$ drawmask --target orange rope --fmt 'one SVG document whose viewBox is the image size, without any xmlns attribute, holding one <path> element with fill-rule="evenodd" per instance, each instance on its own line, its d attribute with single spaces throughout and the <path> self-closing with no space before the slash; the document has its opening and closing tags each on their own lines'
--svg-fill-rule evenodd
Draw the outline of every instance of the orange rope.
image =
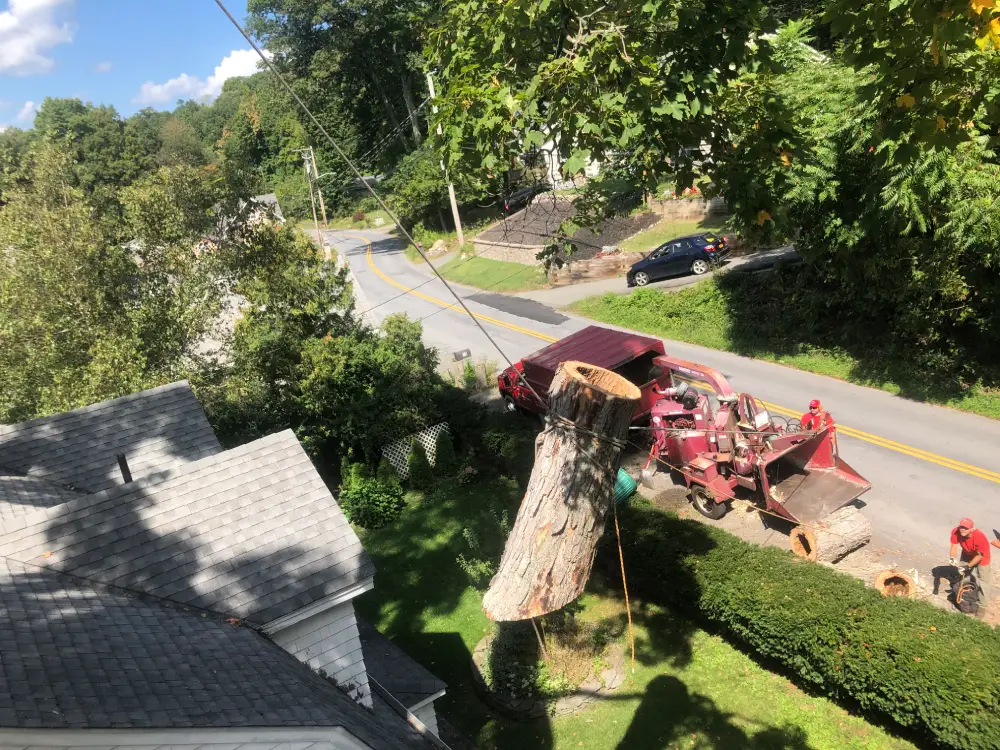
<svg viewBox="0 0 1000 750">
<path fill-rule="evenodd" d="M 612 500 L 619 556 L 623 583 L 623 587 L 628 618 L 631 647 L 632 672 L 634 675 L 635 669 L 635 646 L 633 626 L 631 613 L 622 550 L 619 525 L 617 515 L 617 504 Z"/>
</svg>

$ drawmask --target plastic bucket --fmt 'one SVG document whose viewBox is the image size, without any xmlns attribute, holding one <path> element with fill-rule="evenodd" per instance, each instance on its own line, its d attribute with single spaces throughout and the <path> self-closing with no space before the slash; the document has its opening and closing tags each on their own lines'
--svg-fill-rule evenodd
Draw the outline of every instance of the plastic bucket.
<svg viewBox="0 0 1000 750">
<path fill-rule="evenodd" d="M 620 468 L 618 471 L 614 488 L 614 499 L 616 506 L 625 503 L 637 490 L 637 483 L 625 470 Z"/>
</svg>

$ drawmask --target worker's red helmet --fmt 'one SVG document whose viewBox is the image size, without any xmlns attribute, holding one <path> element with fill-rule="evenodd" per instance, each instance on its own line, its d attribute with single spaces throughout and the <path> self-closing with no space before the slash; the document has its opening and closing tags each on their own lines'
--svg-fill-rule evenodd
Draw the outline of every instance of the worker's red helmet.
<svg viewBox="0 0 1000 750">
<path fill-rule="evenodd" d="M 958 524 L 960 528 L 973 529 L 974 525 L 973 520 L 967 517 L 961 519 Z"/>
<path fill-rule="evenodd" d="M 809 403 L 809 408 L 818 408 L 822 405 L 819 399 L 812 399 Z"/>
</svg>

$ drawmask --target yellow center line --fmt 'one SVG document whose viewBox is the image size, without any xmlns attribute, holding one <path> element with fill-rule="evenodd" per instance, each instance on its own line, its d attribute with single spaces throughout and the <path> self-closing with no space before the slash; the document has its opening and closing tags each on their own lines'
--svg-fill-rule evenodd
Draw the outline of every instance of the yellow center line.
<svg viewBox="0 0 1000 750">
<path fill-rule="evenodd" d="M 411 295 L 432 303 L 458 312 L 465 315 L 466 311 L 459 305 L 451 304 L 427 295 L 399 283 L 382 272 L 373 262 L 371 244 L 368 240 L 360 236 L 344 235 L 352 238 L 364 241 L 367 245 L 366 260 L 369 267 L 383 280 L 395 287 Z M 473 316 L 478 319 L 496 325 L 552 343 L 560 339 L 488 316 L 473 312 Z"/>
<path fill-rule="evenodd" d="M 837 424 L 837 431 L 842 434 L 921 460 L 992 482 L 1000 484 L 1000 473 L 952 459 L 875 435 L 841 424 Z M 438 299 L 422 293 L 397 282 L 381 271 L 373 262 L 371 242 L 365 238 L 357 235 L 343 235 L 363 242 L 367 245 L 366 258 L 367 265 L 385 282 L 409 294 L 439 306 L 466 314 L 462 307 Z M 555 337 L 488 316 L 473 312 L 472 315 L 477 319 L 551 343 L 560 340 Z M 802 415 L 795 410 L 765 401 L 760 401 L 766 408 L 783 416 L 798 418 Z"/>
</svg>

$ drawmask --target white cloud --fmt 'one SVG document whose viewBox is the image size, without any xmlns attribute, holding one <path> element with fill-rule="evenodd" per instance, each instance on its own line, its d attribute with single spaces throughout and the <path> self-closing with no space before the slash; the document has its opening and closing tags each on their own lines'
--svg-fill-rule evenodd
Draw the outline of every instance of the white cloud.
<svg viewBox="0 0 1000 750">
<path fill-rule="evenodd" d="M 8 129 L 9 129 L 10 126 L 6 125 L 0 125 L 0 133 L 2 133 Z"/>
<path fill-rule="evenodd" d="M 29 100 L 24 103 L 24 104 L 18 112 L 16 116 L 16 121 L 23 123 L 27 123 L 34 119 L 35 114 L 37 111 L 37 107 L 35 103 Z"/>
<path fill-rule="evenodd" d="M 251 49 L 233 51 L 223 59 L 210 76 L 206 79 L 184 73 L 163 83 L 146 82 L 142 84 L 138 93 L 133 99 L 133 103 L 145 106 L 159 104 L 172 103 L 178 99 L 192 98 L 199 101 L 211 100 L 217 97 L 221 92 L 223 84 L 229 78 L 252 75 L 258 71 L 259 56 Z"/>
<path fill-rule="evenodd" d="M 0 75 L 29 75 L 47 72 L 55 66 L 54 60 L 46 54 L 56 46 L 72 41 L 74 25 L 61 19 L 61 6 L 71 6 L 75 0 L 8 0 L 8 9 L 0 12 Z"/>
<path fill-rule="evenodd" d="M 105 61 L 100 63 L 95 67 L 96 71 L 100 73 L 106 73 L 112 71 L 113 64 L 109 61 Z"/>
</svg>

